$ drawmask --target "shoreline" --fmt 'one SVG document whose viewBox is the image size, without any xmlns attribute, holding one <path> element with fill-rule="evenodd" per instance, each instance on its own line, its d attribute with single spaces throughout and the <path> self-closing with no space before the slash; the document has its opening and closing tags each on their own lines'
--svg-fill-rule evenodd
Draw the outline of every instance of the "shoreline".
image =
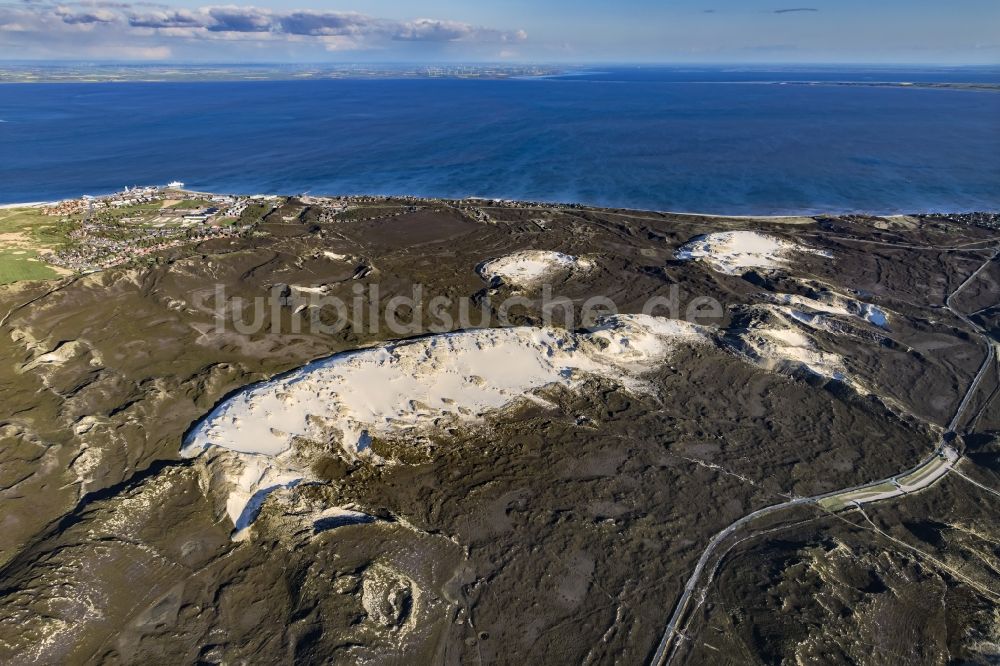
<svg viewBox="0 0 1000 666">
<path fill-rule="evenodd" d="M 13 203 L 0 204 L 0 210 L 27 208 L 39 208 L 54 205 L 60 203 L 60 201 L 35 201 L 37 202 Z"/>
<path fill-rule="evenodd" d="M 300 194 L 246 193 L 213 192 L 201 190 L 177 189 L 175 191 L 194 196 L 241 196 L 252 197 L 269 196 L 291 198 L 305 196 L 324 198 L 341 197 L 369 197 L 389 200 L 398 199 L 465 204 L 487 208 L 502 204 L 556 208 L 565 208 L 569 207 L 611 211 L 694 217 L 724 220 L 757 221 L 788 224 L 807 224 L 819 217 L 835 217 L 862 216 L 886 219 L 941 215 L 968 215 L 977 214 L 1000 215 L 1000 206 L 992 210 L 982 210 L 935 207 L 927 210 L 879 212 L 855 209 L 849 210 L 796 210 L 780 213 L 755 214 L 751 213 L 722 213 L 674 210 L 663 210 L 594 204 L 582 202 L 557 202 L 469 196 L 464 198 L 438 197 L 403 194 L 343 194 Z M 82 198 L 88 194 L 75 197 L 46 201 L 18 202 L 10 203 L 0 202 L 0 211 L 27 208 L 41 208 Z M 113 196 L 119 192 L 109 192 L 92 196 L 98 198 Z"/>
</svg>

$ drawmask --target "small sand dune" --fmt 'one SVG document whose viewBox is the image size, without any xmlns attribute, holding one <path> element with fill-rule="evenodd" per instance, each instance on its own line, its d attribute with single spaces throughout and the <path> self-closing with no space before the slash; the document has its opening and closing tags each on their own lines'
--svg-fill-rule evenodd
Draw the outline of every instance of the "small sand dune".
<svg viewBox="0 0 1000 666">
<path fill-rule="evenodd" d="M 528 288 L 536 286 L 564 271 L 576 269 L 586 270 L 593 266 L 589 260 L 551 251 L 523 251 L 485 262 L 478 267 L 477 271 L 483 279 L 491 283 L 500 283 L 517 288 Z"/>
<path fill-rule="evenodd" d="M 794 253 L 807 253 L 830 257 L 830 253 L 814 249 L 760 232 L 743 230 L 709 234 L 696 238 L 679 248 L 674 255 L 679 260 L 700 260 L 706 262 L 714 271 L 732 275 L 739 275 L 750 269 L 775 269 L 785 267 Z"/>
<path fill-rule="evenodd" d="M 807 336 L 795 328 L 773 327 L 761 327 L 749 330 L 739 335 L 740 345 L 736 347 L 737 352 L 747 360 L 765 369 L 775 371 L 785 371 L 804 369 L 816 375 L 849 383 L 842 357 L 819 350 Z"/>
<path fill-rule="evenodd" d="M 783 309 L 790 313 L 798 320 L 808 324 L 816 319 L 816 313 L 824 315 L 833 315 L 862 320 L 870 324 L 884 329 L 888 328 L 889 317 L 886 311 L 872 304 L 863 302 L 834 292 L 827 291 L 816 294 L 814 298 L 792 294 L 767 294 L 766 298 L 782 306 L 788 306 Z"/>
</svg>

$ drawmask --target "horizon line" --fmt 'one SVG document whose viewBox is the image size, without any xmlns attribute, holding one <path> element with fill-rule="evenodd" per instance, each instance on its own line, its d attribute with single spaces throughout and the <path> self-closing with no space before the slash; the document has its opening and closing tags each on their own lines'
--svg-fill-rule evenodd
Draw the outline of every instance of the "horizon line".
<svg viewBox="0 0 1000 666">
<path fill-rule="evenodd" d="M 40 59 L 0 58 L 0 64 L 20 65 L 24 64 L 41 65 L 107 65 L 195 67 L 215 66 L 238 67 L 323 67 L 353 66 L 376 67 L 472 66 L 539 67 L 713 67 L 814 67 L 841 66 L 885 68 L 890 67 L 992 68 L 1000 70 L 1000 62 L 993 63 L 922 61 L 849 61 L 827 60 L 803 61 L 755 61 L 751 62 L 729 61 L 626 60 L 583 61 L 505 60 L 494 60 L 358 61 L 347 60 L 335 61 L 284 61 L 262 60 L 258 61 L 166 60 L 88 59 Z"/>
</svg>

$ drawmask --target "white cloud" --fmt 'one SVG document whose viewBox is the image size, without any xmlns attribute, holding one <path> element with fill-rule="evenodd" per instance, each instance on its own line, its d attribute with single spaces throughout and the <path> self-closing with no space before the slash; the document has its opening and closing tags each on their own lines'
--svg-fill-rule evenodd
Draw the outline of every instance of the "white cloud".
<svg viewBox="0 0 1000 666">
<path fill-rule="evenodd" d="M 129 13 L 128 20 L 130 26 L 138 28 L 165 29 L 180 28 L 195 28 L 202 27 L 202 19 L 193 12 L 185 10 L 160 10 L 156 11 L 148 11 L 141 13 Z"/>
<path fill-rule="evenodd" d="M 48 52 L 57 47 L 71 55 L 78 49 L 80 54 L 90 53 L 102 43 L 107 45 L 108 57 L 160 58 L 169 56 L 173 42 L 249 42 L 303 44 L 336 51 L 384 48 L 392 42 L 502 44 L 524 41 L 527 37 L 523 30 L 507 31 L 473 25 L 459 21 L 422 18 L 411 20 L 380 19 L 355 12 L 339 12 L 308 10 L 275 10 L 250 6 L 224 5 L 185 9 L 149 3 L 85 2 L 54 3 L 28 2 L 16 5 L 0 3 L 0 34 L 18 34 L 16 46 Z"/>
<path fill-rule="evenodd" d="M 65 23 L 71 25 L 82 25 L 100 23 L 115 23 L 121 19 L 120 14 L 107 9 L 81 10 L 72 9 L 64 6 L 56 7 L 55 14 Z"/>
<path fill-rule="evenodd" d="M 275 18 L 272 11 L 250 7 L 226 6 L 228 7 L 213 7 L 203 11 L 210 17 L 201 26 L 212 32 L 236 32 L 257 33 L 272 32 L 275 26 Z"/>
</svg>

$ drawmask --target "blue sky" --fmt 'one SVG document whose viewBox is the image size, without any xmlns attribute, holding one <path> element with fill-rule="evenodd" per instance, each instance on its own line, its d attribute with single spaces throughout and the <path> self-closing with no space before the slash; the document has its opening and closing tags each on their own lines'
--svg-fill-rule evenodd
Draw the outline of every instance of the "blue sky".
<svg viewBox="0 0 1000 666">
<path fill-rule="evenodd" d="M 292 5 L 265 0 L 250 3 L 175 1 L 165 3 L 87 0 L 54 3 L 47 0 L 0 1 L 0 59 L 52 59 L 241 62 L 443 62 L 447 61 L 713 63 L 887 63 L 1000 64 L 1000 0 L 796 0 L 792 2 L 751 0 L 505 0 L 501 2 L 369 0 L 322 1 L 303 0 Z"/>
</svg>

